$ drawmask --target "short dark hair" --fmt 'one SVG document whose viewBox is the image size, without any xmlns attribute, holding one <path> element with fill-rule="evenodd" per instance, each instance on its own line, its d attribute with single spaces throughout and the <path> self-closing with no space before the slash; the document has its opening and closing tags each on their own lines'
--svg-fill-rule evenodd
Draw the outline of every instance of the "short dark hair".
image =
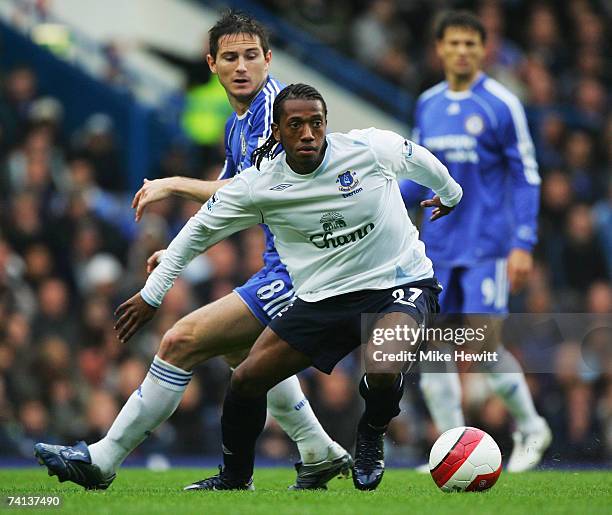
<svg viewBox="0 0 612 515">
<path fill-rule="evenodd" d="M 282 112 L 283 105 L 287 100 L 300 99 L 320 101 L 323 107 L 324 115 L 327 119 L 327 108 L 326 103 L 322 96 L 316 88 L 301 83 L 292 84 L 283 89 L 276 97 L 273 104 L 273 123 L 279 124 Z M 254 150 L 251 156 L 251 162 L 259 169 L 262 159 L 274 155 L 274 150 L 278 143 L 274 138 L 272 133 L 267 140 L 258 148 Z"/>
<path fill-rule="evenodd" d="M 464 10 L 455 10 L 451 11 L 447 11 L 440 16 L 435 26 L 435 36 L 438 41 L 444 38 L 445 32 L 449 27 L 457 27 L 470 29 L 479 33 L 483 44 L 486 40 L 486 31 L 482 23 L 478 17 L 470 11 Z"/>
<path fill-rule="evenodd" d="M 269 41 L 267 32 L 263 25 L 249 15 L 241 11 L 230 9 L 223 12 L 221 17 L 209 31 L 209 52 L 215 60 L 219 47 L 219 39 L 223 36 L 233 34 L 246 34 L 259 37 L 264 54 L 268 53 L 269 47 Z"/>
</svg>

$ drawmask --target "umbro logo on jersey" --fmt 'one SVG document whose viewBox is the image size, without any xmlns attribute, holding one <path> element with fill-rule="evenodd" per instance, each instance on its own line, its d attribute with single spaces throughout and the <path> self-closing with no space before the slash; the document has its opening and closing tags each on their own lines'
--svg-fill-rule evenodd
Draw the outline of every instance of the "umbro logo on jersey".
<svg viewBox="0 0 612 515">
<path fill-rule="evenodd" d="M 292 186 L 293 186 L 293 184 L 285 183 L 281 183 L 269 189 L 272 191 L 282 191 Z"/>
</svg>

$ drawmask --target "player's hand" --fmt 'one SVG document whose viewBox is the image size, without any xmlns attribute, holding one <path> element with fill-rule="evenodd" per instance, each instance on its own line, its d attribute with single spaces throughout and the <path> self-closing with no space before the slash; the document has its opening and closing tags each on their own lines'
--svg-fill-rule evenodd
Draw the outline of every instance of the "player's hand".
<svg viewBox="0 0 612 515">
<path fill-rule="evenodd" d="M 165 250 L 166 249 L 162 249 L 155 252 L 147 259 L 147 266 L 146 270 L 149 275 L 156 267 L 160 262 L 162 257 Z"/>
<path fill-rule="evenodd" d="M 172 192 L 170 185 L 171 178 L 165 178 L 153 180 L 151 181 L 145 178 L 143 185 L 139 191 L 135 195 L 132 201 L 132 208 L 136 209 L 135 220 L 137 222 L 141 220 L 145 207 L 154 202 L 167 198 Z"/>
<path fill-rule="evenodd" d="M 508 257 L 507 270 L 511 293 L 515 294 L 521 291 L 524 287 L 527 281 L 533 266 L 533 259 L 531 253 L 521 248 L 515 248 L 510 253 Z"/>
<path fill-rule="evenodd" d="M 139 293 L 138 293 L 120 305 L 115 312 L 115 316 L 119 317 L 114 327 L 117 332 L 118 339 L 123 343 L 127 342 L 141 327 L 153 317 L 157 309 L 144 301 Z"/>
<path fill-rule="evenodd" d="M 455 207 L 448 207 L 442 204 L 439 196 L 435 195 L 432 199 L 425 200 L 420 203 L 421 207 L 425 208 L 432 207 L 434 208 L 430 217 L 430 221 L 434 221 L 440 218 L 449 214 Z"/>
</svg>

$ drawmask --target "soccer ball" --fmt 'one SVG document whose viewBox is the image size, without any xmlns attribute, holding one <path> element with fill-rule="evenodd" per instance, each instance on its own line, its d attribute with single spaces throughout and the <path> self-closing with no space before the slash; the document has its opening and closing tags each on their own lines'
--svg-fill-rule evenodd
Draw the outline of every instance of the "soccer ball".
<svg viewBox="0 0 612 515">
<path fill-rule="evenodd" d="M 448 430 L 439 437 L 431 449 L 429 459 L 429 468 L 434 481 L 440 489 L 446 492 L 480 491 L 489 489 L 495 484 L 501 473 L 501 453 L 499 447 L 491 436 L 478 428 L 461 426 Z"/>
</svg>

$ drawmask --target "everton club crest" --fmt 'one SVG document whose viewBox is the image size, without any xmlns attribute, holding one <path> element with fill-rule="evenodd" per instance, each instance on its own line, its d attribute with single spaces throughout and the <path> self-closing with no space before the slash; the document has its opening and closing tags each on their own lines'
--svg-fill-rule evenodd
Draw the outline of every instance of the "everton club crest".
<svg viewBox="0 0 612 515">
<path fill-rule="evenodd" d="M 343 193 L 343 197 L 349 197 L 363 190 L 361 188 L 357 188 L 360 183 L 359 179 L 357 177 L 355 172 L 349 170 L 339 175 L 336 181 L 339 191 Z"/>
</svg>

